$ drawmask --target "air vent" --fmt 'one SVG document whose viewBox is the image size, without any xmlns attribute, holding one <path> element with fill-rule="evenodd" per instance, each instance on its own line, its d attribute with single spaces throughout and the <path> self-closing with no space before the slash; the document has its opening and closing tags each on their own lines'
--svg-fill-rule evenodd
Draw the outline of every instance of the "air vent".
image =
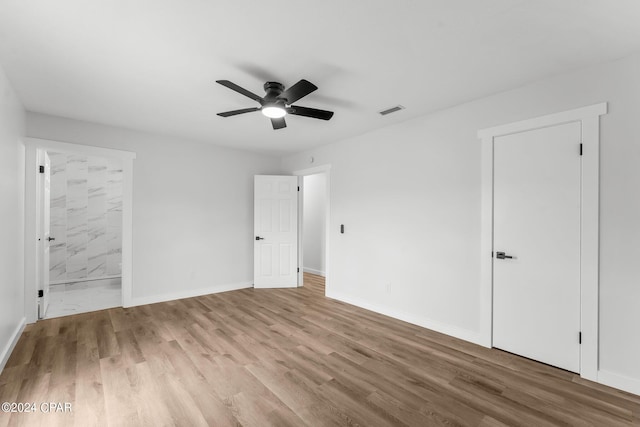
<svg viewBox="0 0 640 427">
<path fill-rule="evenodd" d="M 384 116 L 401 110 L 405 108 L 405 107 L 401 105 L 397 105 L 397 106 L 392 107 L 379 112 L 380 115 Z"/>
</svg>

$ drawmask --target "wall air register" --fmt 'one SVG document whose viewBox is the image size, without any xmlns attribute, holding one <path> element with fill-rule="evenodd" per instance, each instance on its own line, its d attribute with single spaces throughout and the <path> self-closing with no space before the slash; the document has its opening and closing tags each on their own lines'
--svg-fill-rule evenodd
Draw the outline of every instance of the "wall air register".
<svg viewBox="0 0 640 427">
<path fill-rule="evenodd" d="M 401 110 L 405 109 L 405 107 L 401 105 L 397 105 L 397 106 L 392 107 L 379 112 L 380 115 L 385 116 L 389 114 L 394 113 Z"/>
</svg>

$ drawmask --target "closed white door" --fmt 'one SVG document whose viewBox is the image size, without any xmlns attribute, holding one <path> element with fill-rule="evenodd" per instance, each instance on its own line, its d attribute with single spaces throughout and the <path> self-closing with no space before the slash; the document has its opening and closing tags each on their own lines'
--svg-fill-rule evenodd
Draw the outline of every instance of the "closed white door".
<svg viewBox="0 0 640 427">
<path fill-rule="evenodd" d="M 292 176 L 277 176 L 259 175 L 255 177 L 254 196 L 254 288 L 297 287 L 298 251 L 298 177 Z"/>
<path fill-rule="evenodd" d="M 42 187 L 42 199 L 41 203 L 42 209 L 42 251 L 41 280 L 40 289 L 42 292 L 42 297 L 40 297 L 39 318 L 45 318 L 48 307 L 50 298 L 49 289 L 50 248 L 51 241 L 56 239 L 51 235 L 50 228 L 50 208 L 51 190 L 50 167 L 50 158 L 45 151 L 43 157 L 44 169 L 44 173 L 41 174 L 43 182 Z"/>
<path fill-rule="evenodd" d="M 580 255 L 581 169 L 580 150 L 581 128 L 579 123 L 576 122 L 494 138 L 494 208 L 493 343 L 495 347 L 574 372 L 580 372 Z"/>
</svg>

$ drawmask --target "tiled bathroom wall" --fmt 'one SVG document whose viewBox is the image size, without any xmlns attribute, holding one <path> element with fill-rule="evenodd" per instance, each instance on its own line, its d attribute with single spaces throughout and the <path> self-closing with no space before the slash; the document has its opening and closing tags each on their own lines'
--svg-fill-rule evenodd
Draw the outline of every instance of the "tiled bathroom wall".
<svg viewBox="0 0 640 427">
<path fill-rule="evenodd" d="M 59 283 L 120 275 L 122 222 L 122 166 L 116 161 L 110 159 L 49 152 L 51 163 L 51 236 L 55 238 L 50 247 L 50 283 Z"/>
</svg>

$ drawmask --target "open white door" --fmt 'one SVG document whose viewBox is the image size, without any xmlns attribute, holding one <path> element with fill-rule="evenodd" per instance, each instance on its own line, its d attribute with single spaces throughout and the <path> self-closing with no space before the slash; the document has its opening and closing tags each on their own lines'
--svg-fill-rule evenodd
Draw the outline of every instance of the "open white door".
<svg viewBox="0 0 640 427">
<path fill-rule="evenodd" d="M 50 227 L 50 202 L 51 196 L 50 159 L 47 153 L 43 151 L 43 161 L 44 169 L 41 174 L 42 178 L 41 205 L 41 224 L 42 222 L 41 244 L 42 251 L 41 262 L 40 282 L 39 291 L 43 292 L 39 295 L 39 301 L 38 318 L 43 319 L 46 315 L 50 299 L 49 291 L 50 245 L 52 240 L 56 240 L 51 236 Z"/>
<path fill-rule="evenodd" d="M 297 287 L 298 257 L 298 176 L 283 176 L 255 175 L 254 199 L 254 288 Z"/>
</svg>

